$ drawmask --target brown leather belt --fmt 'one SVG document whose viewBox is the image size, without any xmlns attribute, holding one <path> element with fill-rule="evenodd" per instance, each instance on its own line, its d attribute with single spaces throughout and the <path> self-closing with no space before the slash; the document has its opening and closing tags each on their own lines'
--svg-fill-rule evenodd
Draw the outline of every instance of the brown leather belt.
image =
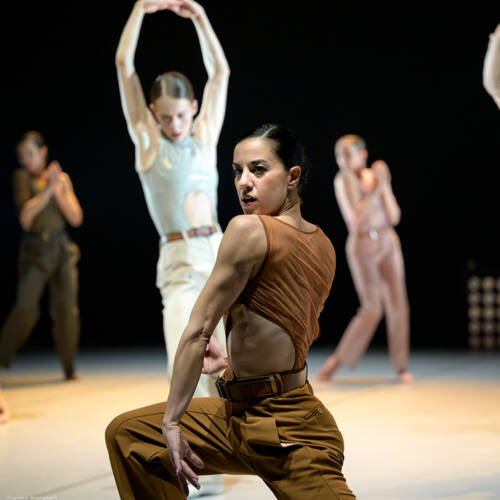
<svg viewBox="0 0 500 500">
<path fill-rule="evenodd" d="M 202 226 L 197 228 L 192 228 L 186 231 L 185 233 L 189 238 L 203 236 L 208 236 L 218 231 L 217 226 Z M 161 235 L 160 240 L 162 244 L 172 241 L 182 239 L 184 238 L 184 232 L 175 232 L 173 232 L 166 235 Z"/>
<path fill-rule="evenodd" d="M 270 375 L 259 377 L 253 377 L 229 381 L 224 380 L 220 377 L 217 378 L 216 384 L 219 394 L 225 401 L 234 402 L 259 399 L 271 396 L 276 396 L 302 386 L 307 382 L 307 364 L 303 369 L 296 371 L 270 374 Z"/>
</svg>

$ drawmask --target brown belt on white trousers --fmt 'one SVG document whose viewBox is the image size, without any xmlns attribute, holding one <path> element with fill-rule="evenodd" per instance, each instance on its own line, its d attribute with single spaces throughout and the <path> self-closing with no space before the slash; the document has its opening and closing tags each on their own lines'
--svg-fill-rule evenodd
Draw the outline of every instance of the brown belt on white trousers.
<svg viewBox="0 0 500 500">
<path fill-rule="evenodd" d="M 196 228 L 192 228 L 183 232 L 173 232 L 166 235 L 160 235 L 160 243 L 164 244 L 171 241 L 182 239 L 184 238 L 184 234 L 190 238 L 202 236 L 208 236 L 218 231 L 218 227 L 214 225 L 212 226 L 203 226 Z"/>
</svg>

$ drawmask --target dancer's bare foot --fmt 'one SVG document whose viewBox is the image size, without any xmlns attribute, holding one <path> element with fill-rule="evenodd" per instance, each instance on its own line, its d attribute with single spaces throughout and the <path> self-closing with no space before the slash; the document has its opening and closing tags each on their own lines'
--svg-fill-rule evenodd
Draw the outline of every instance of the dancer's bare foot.
<svg viewBox="0 0 500 500">
<path fill-rule="evenodd" d="M 4 398 L 3 395 L 1 388 L 0 389 L 0 425 L 1 423 L 5 423 L 10 420 L 10 415 Z"/>
<path fill-rule="evenodd" d="M 326 361 L 316 376 L 316 380 L 321 382 L 328 381 L 339 368 L 341 364 L 339 360 L 335 355 L 331 355 Z"/>
<path fill-rule="evenodd" d="M 405 383 L 409 383 L 413 382 L 414 379 L 411 373 L 407 371 L 402 371 L 404 372 L 400 372 L 398 375 L 400 382 Z"/>
</svg>

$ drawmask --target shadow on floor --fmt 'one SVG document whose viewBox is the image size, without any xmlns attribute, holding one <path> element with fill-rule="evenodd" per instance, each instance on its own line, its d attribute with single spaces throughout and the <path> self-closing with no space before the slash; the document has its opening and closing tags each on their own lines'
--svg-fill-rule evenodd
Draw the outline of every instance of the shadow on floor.
<svg viewBox="0 0 500 500">
<path fill-rule="evenodd" d="M 50 376 L 24 377 L 13 378 L 9 378 L 2 380 L 2 387 L 5 389 L 10 389 L 26 387 L 56 385 L 68 382 L 60 375 L 57 376 L 53 375 Z"/>
</svg>

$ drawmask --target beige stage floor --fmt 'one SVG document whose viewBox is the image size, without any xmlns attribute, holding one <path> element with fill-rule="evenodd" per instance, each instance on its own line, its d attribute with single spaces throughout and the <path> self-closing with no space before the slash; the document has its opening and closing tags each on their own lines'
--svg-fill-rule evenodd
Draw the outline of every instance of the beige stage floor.
<svg viewBox="0 0 500 500">
<path fill-rule="evenodd" d="M 354 372 L 344 368 L 333 382 L 314 386 L 317 394 L 334 414 L 346 442 L 344 472 L 351 487 L 359 499 L 376 500 L 429 500 L 438 499 L 473 500 L 500 499 L 500 354 L 446 353 L 414 353 L 412 357 L 413 385 L 401 385 L 394 382 L 386 353 L 371 352 Z M 78 366 L 81 379 L 75 382 L 62 382 L 57 361 L 54 354 L 19 354 L 11 371 L 1 378 L 12 415 L 11 423 L 0 425 L 0 499 L 89 500 L 117 500 L 118 496 L 111 473 L 103 438 L 105 426 L 117 413 L 164 399 L 168 389 L 165 373 L 165 356 L 161 349 L 145 350 L 82 352 L 79 357 Z M 262 500 L 274 498 L 259 479 L 251 476 L 224 476 L 225 492 L 213 500 Z M 310 372 L 313 376 L 328 353 L 313 349 L 309 357 Z"/>
</svg>

